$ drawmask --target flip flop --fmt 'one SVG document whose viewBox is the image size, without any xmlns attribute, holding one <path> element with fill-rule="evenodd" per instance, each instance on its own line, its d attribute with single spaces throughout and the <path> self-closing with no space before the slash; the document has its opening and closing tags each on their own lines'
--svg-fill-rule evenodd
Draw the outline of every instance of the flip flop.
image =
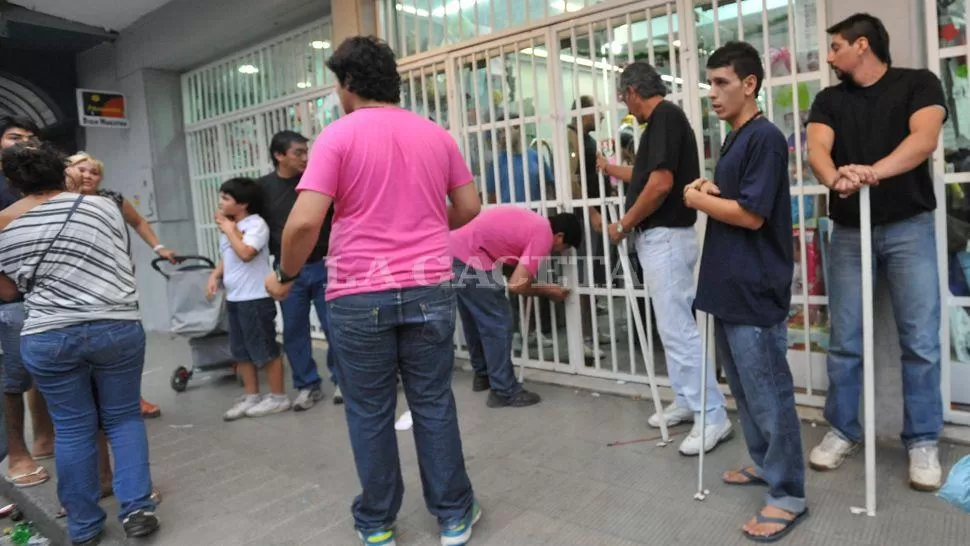
<svg viewBox="0 0 970 546">
<path fill-rule="evenodd" d="M 50 454 L 34 455 L 33 458 L 36 461 L 41 461 L 50 460 L 54 458 L 56 454 L 52 453 L 48 453 Z"/>
<path fill-rule="evenodd" d="M 752 535 L 746 532 L 743 532 L 744 537 L 756 543 L 773 543 L 784 537 L 808 515 L 808 509 L 806 509 L 792 519 L 779 518 L 764 516 L 759 512 L 755 517 L 757 523 L 762 524 L 772 524 L 785 525 L 782 529 L 770 535 L 762 536 Z"/>
<path fill-rule="evenodd" d="M 41 485 L 49 481 L 50 477 L 46 470 L 43 466 L 38 466 L 35 471 L 14 476 L 5 476 L 4 479 L 9 483 L 20 489 L 24 489 Z M 43 476 L 43 479 L 39 481 L 27 483 L 26 484 L 18 483 L 18 481 L 27 478 L 35 477 L 36 476 Z"/>
<path fill-rule="evenodd" d="M 748 470 L 748 467 L 744 467 L 736 471 L 739 474 L 748 479 L 744 482 L 734 482 L 722 479 L 724 484 L 732 486 L 764 486 L 769 484 L 761 477 Z"/>
</svg>

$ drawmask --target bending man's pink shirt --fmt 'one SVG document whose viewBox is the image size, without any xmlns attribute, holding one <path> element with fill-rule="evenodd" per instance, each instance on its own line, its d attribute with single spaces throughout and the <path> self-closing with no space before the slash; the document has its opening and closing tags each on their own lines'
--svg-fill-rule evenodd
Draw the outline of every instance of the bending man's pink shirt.
<svg viewBox="0 0 970 546">
<path fill-rule="evenodd" d="M 511 205 L 490 206 L 467 224 L 451 233 L 451 250 L 454 257 L 472 268 L 480 270 L 491 270 L 501 265 L 523 265 L 533 277 L 537 277 L 540 263 L 551 254 L 554 241 L 554 237 L 550 223 L 546 217 L 525 208 Z"/>
<path fill-rule="evenodd" d="M 334 198 L 334 214 L 328 258 L 327 301 L 349 295 L 436 284 L 452 280 L 452 273 L 446 198 L 450 191 L 473 181 L 456 143 L 449 133 L 429 120 L 400 108 L 367 108 L 338 119 L 321 133 L 311 149 L 308 166 L 297 187 L 298 191 L 316 191 Z"/>
</svg>

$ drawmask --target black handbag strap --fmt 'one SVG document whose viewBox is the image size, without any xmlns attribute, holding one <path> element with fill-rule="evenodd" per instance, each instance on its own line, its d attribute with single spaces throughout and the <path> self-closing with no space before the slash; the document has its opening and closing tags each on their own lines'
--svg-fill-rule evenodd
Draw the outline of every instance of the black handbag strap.
<svg viewBox="0 0 970 546">
<path fill-rule="evenodd" d="M 65 228 L 72 218 L 83 198 L 83 195 L 79 195 L 75 201 L 67 216 L 56 234 L 35 265 L 33 273 L 30 278 L 25 284 L 26 292 L 32 291 L 39 266 L 42 264 L 46 256 L 61 235 Z"/>
</svg>

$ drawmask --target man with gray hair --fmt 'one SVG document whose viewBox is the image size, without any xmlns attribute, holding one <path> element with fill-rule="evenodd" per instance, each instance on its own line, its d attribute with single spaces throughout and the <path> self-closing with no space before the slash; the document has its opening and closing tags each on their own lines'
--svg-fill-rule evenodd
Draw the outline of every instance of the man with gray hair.
<svg viewBox="0 0 970 546">
<path fill-rule="evenodd" d="M 701 338 L 692 310 L 695 295 L 694 268 L 698 258 L 698 244 L 694 227 L 697 212 L 686 207 L 681 198 L 684 188 L 700 176 L 696 140 L 685 113 L 676 105 L 664 99 L 668 89 L 657 70 L 645 61 L 636 61 L 625 68 L 619 79 L 618 88 L 619 98 L 638 122 L 647 124 L 636 156 L 624 216 L 609 227 L 610 238 L 615 244 L 631 234 L 643 270 L 644 282 L 652 301 L 665 354 L 670 382 L 676 396 L 675 402 L 663 410 L 667 427 L 684 422 L 697 422 L 702 405 L 701 375 L 707 369 L 708 376 L 706 428 L 702 431 L 697 424 L 678 449 L 683 455 L 697 455 L 703 447 L 708 452 L 732 434 L 732 427 L 725 410 L 725 401 L 711 370 L 705 364 Z M 651 426 L 660 427 L 660 415 L 654 414 L 648 421 Z"/>
</svg>

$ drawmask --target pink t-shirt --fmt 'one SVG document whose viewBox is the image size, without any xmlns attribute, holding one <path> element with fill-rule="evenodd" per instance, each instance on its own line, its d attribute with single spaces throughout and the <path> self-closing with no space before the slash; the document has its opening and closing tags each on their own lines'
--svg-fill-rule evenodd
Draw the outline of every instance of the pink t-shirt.
<svg viewBox="0 0 970 546">
<path fill-rule="evenodd" d="M 334 198 L 334 214 L 329 246 L 327 300 L 349 295 L 441 283 L 452 279 L 446 199 L 449 191 L 474 181 L 454 140 L 444 129 L 429 120 L 400 108 L 365 108 L 341 118 L 324 129 L 312 146 L 308 166 L 297 187 L 298 191 L 316 191 Z"/>
<path fill-rule="evenodd" d="M 500 264 L 511 265 L 522 265 L 527 268 L 533 277 L 537 276 L 540 263 L 551 253 L 554 242 L 554 237 L 548 218 L 524 208 L 512 205 L 500 205 L 487 208 L 469 223 L 451 233 L 451 248 L 453 256 L 472 268 L 483 270 L 490 270 Z"/>
</svg>

